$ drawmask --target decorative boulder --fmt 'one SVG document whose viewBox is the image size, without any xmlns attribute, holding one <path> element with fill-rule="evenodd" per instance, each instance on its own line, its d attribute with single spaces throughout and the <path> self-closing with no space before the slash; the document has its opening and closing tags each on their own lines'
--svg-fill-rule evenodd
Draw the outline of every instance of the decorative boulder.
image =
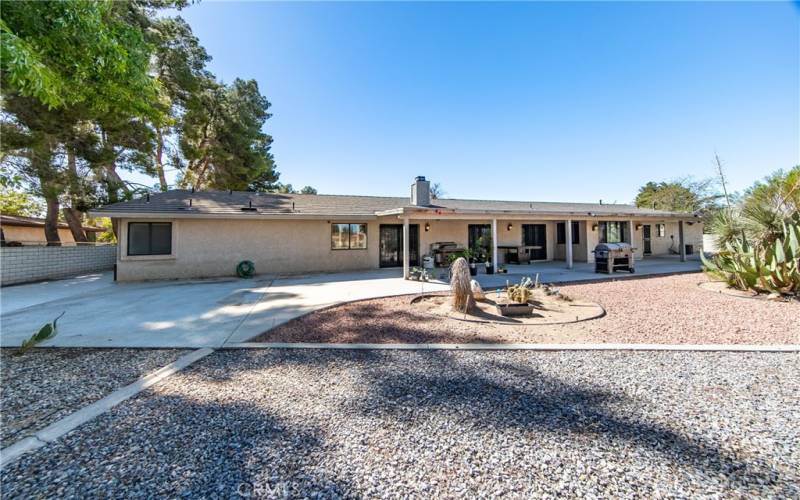
<svg viewBox="0 0 800 500">
<path fill-rule="evenodd" d="M 475 300 L 480 301 L 485 301 L 485 294 L 480 284 L 475 280 L 471 280 L 470 284 L 473 296 L 474 296 Z"/>
</svg>

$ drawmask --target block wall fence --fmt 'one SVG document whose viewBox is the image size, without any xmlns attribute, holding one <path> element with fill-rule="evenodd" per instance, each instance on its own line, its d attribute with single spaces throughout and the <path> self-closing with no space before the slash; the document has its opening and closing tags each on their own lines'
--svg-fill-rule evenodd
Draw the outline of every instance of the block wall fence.
<svg viewBox="0 0 800 500">
<path fill-rule="evenodd" d="M 0 247 L 0 282 L 2 286 L 52 279 L 70 277 L 82 274 L 113 269 L 116 259 L 116 245 L 88 245 L 86 246 L 38 246 Z"/>
</svg>

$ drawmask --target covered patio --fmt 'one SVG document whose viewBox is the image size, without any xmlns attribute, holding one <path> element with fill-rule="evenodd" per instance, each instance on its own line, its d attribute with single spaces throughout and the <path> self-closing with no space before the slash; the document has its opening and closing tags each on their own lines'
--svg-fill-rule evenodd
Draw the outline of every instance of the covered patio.
<svg viewBox="0 0 800 500">
<path fill-rule="evenodd" d="M 484 289 L 492 289 L 505 286 L 507 282 L 517 283 L 524 277 L 530 277 L 534 279 L 538 273 L 540 283 L 563 283 L 589 281 L 596 281 L 610 279 L 628 279 L 637 277 L 701 271 L 701 263 L 699 258 L 687 258 L 683 261 L 679 255 L 667 256 L 649 257 L 636 262 L 636 272 L 632 274 L 625 272 L 616 272 L 611 274 L 595 273 L 594 263 L 576 262 L 571 269 L 567 269 L 561 261 L 542 262 L 524 265 L 517 265 L 511 264 L 506 266 L 508 272 L 499 274 L 485 274 L 481 266 L 478 274 L 475 278 Z"/>
<path fill-rule="evenodd" d="M 514 274 L 529 275 L 539 273 L 548 276 L 547 281 L 571 281 L 597 278 L 594 272 L 594 248 L 599 243 L 626 242 L 633 248 L 636 262 L 636 272 L 646 274 L 667 267 L 674 270 L 664 272 L 699 269 L 699 258 L 697 252 L 701 251 L 702 228 L 693 215 L 655 216 L 646 217 L 620 213 L 605 215 L 593 214 L 571 214 L 570 218 L 548 213 L 515 213 L 510 211 L 426 210 L 404 208 L 389 216 L 396 216 L 402 224 L 401 257 L 404 278 L 409 279 L 412 267 L 422 263 L 419 256 L 432 253 L 432 245 L 442 241 L 452 241 L 466 249 L 474 248 L 473 229 L 481 228 L 489 244 L 484 251 L 496 269 L 502 265 L 509 271 L 501 281 Z M 442 262 L 433 272 L 436 276 L 447 264 Z M 517 259 L 509 260 L 506 252 L 510 249 Z M 489 275 L 485 279 L 491 281 L 499 278 Z"/>
</svg>

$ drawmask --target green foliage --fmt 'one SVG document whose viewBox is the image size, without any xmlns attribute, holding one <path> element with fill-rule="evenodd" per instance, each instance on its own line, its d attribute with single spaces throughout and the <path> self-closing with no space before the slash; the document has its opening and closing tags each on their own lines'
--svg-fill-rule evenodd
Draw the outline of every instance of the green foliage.
<svg viewBox="0 0 800 500">
<path fill-rule="evenodd" d="M 180 148 L 187 162 L 180 164 L 182 172 L 179 184 L 199 188 L 265 191 L 274 188 L 278 177 L 270 150 L 272 138 L 261 130 L 270 115 L 267 111 L 270 105 L 266 98 L 260 94 L 257 83 L 253 80 L 246 81 L 237 79 L 230 86 L 209 81 L 201 92 L 187 104 L 186 114 L 182 118 Z"/>
<path fill-rule="evenodd" d="M 186 7 L 187 0 L 73 0 L 69 1 L 5 2 L 0 13 L 0 85 L 3 104 L 0 184 L 20 187 L 47 200 L 50 227 L 62 205 L 80 218 L 85 211 L 97 205 L 125 200 L 153 187 L 124 182 L 120 170 L 158 177 L 158 188 L 167 190 L 166 167 L 179 170 L 179 183 L 197 188 L 270 190 L 276 187 L 279 177 L 270 148 L 273 139 L 262 131 L 270 105 L 254 81 L 236 80 L 230 85 L 219 83 L 206 67 L 210 58 L 187 23 L 179 17 L 163 16 L 162 9 Z"/>
<path fill-rule="evenodd" d="M 4 215 L 12 215 L 30 217 L 40 217 L 44 211 L 44 205 L 36 198 L 28 193 L 6 188 L 0 188 L 0 213 Z"/>
<path fill-rule="evenodd" d="M 726 281 L 731 285 L 741 289 L 750 289 L 762 292 L 793 294 L 800 294 L 800 251 L 797 246 L 800 241 L 800 165 L 787 172 L 779 171 L 748 190 L 740 203 L 728 210 L 721 211 L 714 219 L 712 226 L 720 252 L 708 259 L 703 257 L 705 270 L 710 274 Z"/>
<path fill-rule="evenodd" d="M 13 92 L 26 97 L 33 97 L 49 108 L 57 108 L 79 105 L 94 112 L 116 112 L 123 111 L 134 114 L 151 113 L 156 90 L 155 82 L 147 73 L 150 56 L 150 49 L 140 28 L 127 23 L 112 1 L 71 0 L 73 1 L 5 2 L 0 13 L 2 40 L 0 56 L 4 94 Z"/>
<path fill-rule="evenodd" d="M 800 223 L 783 223 L 783 236 L 763 244 L 754 246 L 740 240 L 726 242 L 723 249 L 709 260 L 701 254 L 705 269 L 710 275 L 724 280 L 730 285 L 740 289 L 749 289 L 761 292 L 799 295 L 800 291 Z"/>
<path fill-rule="evenodd" d="M 305 194 L 314 195 L 318 194 L 317 190 L 311 186 L 305 186 L 300 190 L 300 194 Z"/>
<path fill-rule="evenodd" d="M 649 182 L 640 188 L 635 200 L 636 207 L 677 212 L 701 213 L 708 224 L 720 208 L 719 203 L 723 196 L 714 189 L 714 184 L 711 180 L 693 181 L 689 179 L 680 179 L 668 182 Z"/>
<path fill-rule="evenodd" d="M 89 224 L 97 227 L 101 227 L 107 230 L 101 233 L 96 233 L 96 241 L 104 243 L 116 243 L 117 239 L 114 233 L 113 229 L 112 220 L 107 217 L 99 217 L 101 218 L 90 219 Z"/>
<path fill-rule="evenodd" d="M 23 341 L 17 354 L 21 355 L 37 345 L 45 341 L 54 337 L 57 333 L 57 321 L 66 313 L 63 312 L 51 322 L 44 325 L 38 332 L 34 334 L 27 340 Z"/>
</svg>

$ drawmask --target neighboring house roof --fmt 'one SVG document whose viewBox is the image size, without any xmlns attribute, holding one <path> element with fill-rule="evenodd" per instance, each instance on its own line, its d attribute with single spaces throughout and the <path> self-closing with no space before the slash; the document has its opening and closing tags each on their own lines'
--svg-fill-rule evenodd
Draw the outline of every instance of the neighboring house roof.
<svg viewBox="0 0 800 500">
<path fill-rule="evenodd" d="M 0 224 L 10 226 L 37 227 L 44 227 L 45 223 L 45 219 L 39 218 L 10 215 L 0 215 Z M 91 232 L 104 232 L 107 230 L 101 227 L 87 226 L 83 226 L 84 231 Z M 69 229 L 69 225 L 63 222 L 58 222 L 58 228 L 63 229 Z"/>
<path fill-rule="evenodd" d="M 94 216 L 121 217 L 125 216 L 166 215 L 185 217 L 224 216 L 242 218 L 257 216 L 315 217 L 326 216 L 370 216 L 421 212 L 431 212 L 444 215 L 450 213 L 506 213 L 521 214 L 529 213 L 578 216 L 601 215 L 672 217 L 693 218 L 693 214 L 669 212 L 640 208 L 630 205 L 610 204 L 447 199 L 433 199 L 430 206 L 411 206 L 409 198 L 368 196 L 287 194 L 232 191 L 207 191 L 173 190 L 166 192 L 153 193 L 146 197 L 105 206 L 91 211 Z M 250 207 L 254 210 L 242 210 Z"/>
</svg>

